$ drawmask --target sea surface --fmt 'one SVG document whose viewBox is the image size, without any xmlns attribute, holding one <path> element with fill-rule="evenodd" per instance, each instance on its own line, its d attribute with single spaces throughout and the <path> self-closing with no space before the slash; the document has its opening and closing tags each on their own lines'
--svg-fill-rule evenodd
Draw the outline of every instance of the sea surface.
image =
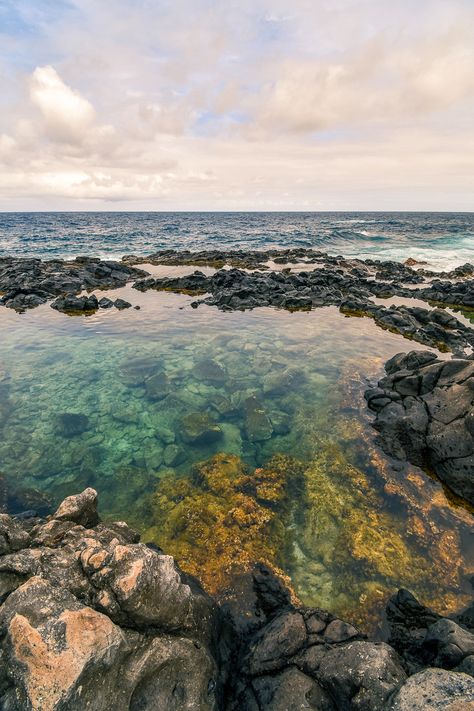
<svg viewBox="0 0 474 711">
<path fill-rule="evenodd" d="M 443 614 L 463 607 L 472 594 L 469 579 L 474 572 L 472 514 L 425 471 L 389 460 L 378 447 L 363 397 L 364 389 L 383 375 L 383 363 L 397 352 L 410 350 L 414 345 L 396 334 L 380 330 L 371 319 L 343 316 L 334 306 L 297 314 L 270 308 L 225 314 L 210 306 L 191 307 L 192 297 L 178 294 L 136 291 L 128 287 L 103 293 L 112 298 L 120 295 L 141 309 L 99 311 L 91 316 L 67 316 L 44 305 L 22 315 L 0 307 L 0 476 L 18 496 L 19 506 L 55 506 L 61 498 L 91 485 L 99 491 L 102 516 L 125 520 L 141 531 L 144 540 L 160 545 L 216 594 L 232 584 L 233 575 L 262 559 L 283 575 L 303 603 L 329 608 L 371 631 L 388 597 L 402 585 Z M 165 247 L 216 247 L 315 246 L 335 254 L 389 258 L 425 258 L 441 270 L 473 259 L 474 218 L 470 215 L 288 215 L 60 213 L 0 215 L 0 243 L 3 253 L 43 256 L 144 253 Z M 185 273 L 193 267 L 148 267 L 156 275 Z"/>
<path fill-rule="evenodd" d="M 81 254 L 94 254 L 105 257 L 134 253 L 145 254 L 164 248 L 179 248 L 195 250 L 221 248 L 260 249 L 264 248 L 313 247 L 333 255 L 342 254 L 349 257 L 404 260 L 409 257 L 428 262 L 433 270 L 447 269 L 474 259 L 474 213 L 226 213 L 73 212 L 69 213 L 0 213 L 0 254 L 28 255 L 45 258 L 58 257 L 68 258 Z"/>
</svg>

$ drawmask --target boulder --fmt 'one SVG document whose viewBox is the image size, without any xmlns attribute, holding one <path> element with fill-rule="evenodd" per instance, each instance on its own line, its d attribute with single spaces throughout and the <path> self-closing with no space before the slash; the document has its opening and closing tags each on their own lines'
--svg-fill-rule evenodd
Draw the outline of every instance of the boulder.
<svg viewBox="0 0 474 711">
<path fill-rule="evenodd" d="M 406 675 L 394 650 L 388 644 L 371 642 L 360 640 L 329 650 L 322 660 L 317 673 L 318 679 L 324 688 L 328 690 L 335 702 L 337 708 L 369 711 L 383 708 L 390 696 L 405 679 Z"/>
<path fill-rule="evenodd" d="M 466 674 L 438 669 L 429 668 L 410 677 L 395 695 L 385 711 L 474 711 L 474 679 Z"/>
<path fill-rule="evenodd" d="M 445 362 L 427 351 L 413 351 L 407 354 L 399 353 L 386 363 L 387 376 L 378 382 L 378 388 L 370 388 L 365 395 L 369 406 L 376 414 L 374 426 L 380 433 L 379 442 L 390 455 L 400 459 L 406 458 L 415 465 L 429 467 L 455 494 L 474 504 L 474 362 L 460 358 Z"/>
<path fill-rule="evenodd" d="M 167 708 L 175 711 L 200 709 L 210 711 L 216 710 L 215 685 L 216 669 L 214 661 L 203 647 L 198 647 L 190 640 L 178 637 L 146 636 L 118 627 L 105 615 L 83 605 L 70 593 L 52 586 L 48 581 L 33 577 L 11 594 L 0 610 L 0 628 L 3 641 L 3 659 L 5 666 L 0 674 L 3 688 L 2 707 L 17 711 L 31 708 L 43 711 L 81 711 L 86 708 L 96 711 Z"/>
<path fill-rule="evenodd" d="M 181 423 L 181 434 L 184 441 L 196 445 L 204 445 L 212 443 L 218 440 L 222 437 L 222 431 L 220 427 L 207 412 L 193 412 L 183 417 Z"/>
<path fill-rule="evenodd" d="M 53 519 L 73 522 L 90 529 L 99 523 L 99 518 L 97 508 L 97 492 L 91 488 L 87 488 L 80 494 L 67 497 L 60 505 L 53 515 Z"/>
</svg>

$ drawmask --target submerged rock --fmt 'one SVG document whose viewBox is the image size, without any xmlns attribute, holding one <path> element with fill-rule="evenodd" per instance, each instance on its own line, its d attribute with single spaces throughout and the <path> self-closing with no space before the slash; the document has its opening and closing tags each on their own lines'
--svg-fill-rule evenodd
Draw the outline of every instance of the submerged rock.
<svg viewBox="0 0 474 711">
<path fill-rule="evenodd" d="M 225 371 L 219 363 L 211 359 L 206 359 L 198 362 L 193 369 L 193 376 L 199 381 L 219 387 L 225 383 L 226 379 L 226 375 Z"/>
<path fill-rule="evenodd" d="M 57 427 L 56 427 L 58 434 L 68 438 L 81 435 L 82 434 L 89 429 L 89 419 L 85 414 L 71 413 L 61 413 L 57 418 Z"/>
<path fill-rule="evenodd" d="M 167 375 L 163 372 L 158 372 L 145 380 L 145 388 L 146 396 L 151 400 L 162 400 L 170 393 L 170 384 Z"/>
<path fill-rule="evenodd" d="M 196 445 L 204 445 L 212 443 L 218 440 L 222 437 L 222 431 L 218 424 L 214 421 L 208 413 L 202 412 L 196 412 L 183 416 L 181 423 L 181 434 L 185 442 Z"/>
<path fill-rule="evenodd" d="M 245 428 L 248 439 L 252 442 L 264 441 L 270 439 L 273 433 L 273 426 L 262 405 L 255 396 L 246 399 L 243 406 L 245 415 Z"/>
<path fill-rule="evenodd" d="M 177 557 L 186 571 L 198 576 L 210 592 L 222 591 L 229 583 L 233 576 L 252 567 L 257 561 L 262 560 L 277 569 L 291 543 L 285 532 L 285 518 L 288 512 L 288 500 L 287 481 L 301 476 L 301 466 L 289 458 L 276 456 L 263 468 L 251 470 L 235 455 L 218 454 L 193 468 L 189 477 L 163 477 L 150 500 L 152 525 L 146 532 L 147 537 Z"/>
</svg>

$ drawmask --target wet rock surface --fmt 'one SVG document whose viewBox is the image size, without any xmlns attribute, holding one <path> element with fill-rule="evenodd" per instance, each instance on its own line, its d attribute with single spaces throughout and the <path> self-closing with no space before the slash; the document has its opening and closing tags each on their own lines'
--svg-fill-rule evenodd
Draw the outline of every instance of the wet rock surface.
<svg viewBox="0 0 474 711">
<path fill-rule="evenodd" d="M 82 291 L 87 290 L 123 287 L 128 281 L 147 275 L 143 270 L 136 269 L 122 262 L 112 261 L 91 257 L 78 257 L 70 261 L 56 259 L 46 261 L 30 258 L 0 257 L 0 303 L 7 307 L 21 311 L 35 307 L 54 299 L 53 308 L 61 311 L 75 313 L 88 312 L 99 308 L 109 308 L 108 302 L 99 303 L 94 295 L 76 297 Z M 117 309 L 122 307 L 115 302 Z"/>
<path fill-rule="evenodd" d="M 90 293 L 93 289 L 118 288 L 133 280 L 135 290 L 171 291 L 204 297 L 192 303 L 195 308 L 204 303 L 225 310 L 243 310 L 269 306 L 295 311 L 335 305 L 345 314 L 370 317 L 382 328 L 395 332 L 423 344 L 449 351 L 461 356 L 474 347 L 474 331 L 466 321 L 439 307 L 451 306 L 469 311 L 474 308 L 474 267 L 468 264 L 446 273 L 437 273 L 392 261 L 345 259 L 309 249 L 288 249 L 244 252 L 239 250 L 197 252 L 166 250 L 142 257 L 129 255 L 120 262 L 105 261 L 92 257 L 77 257 L 74 261 L 26 259 L 7 257 L 0 258 L 0 303 L 21 312 L 54 299 L 51 305 L 54 309 L 71 314 L 88 314 L 100 309 L 116 308 L 120 310 L 130 308 L 131 304 L 123 299 L 99 298 Z M 155 278 L 133 265 L 150 264 L 156 265 L 213 267 L 218 270 L 210 277 L 199 271 L 184 276 Z M 383 305 L 373 302 L 375 298 L 399 297 L 420 299 L 427 303 L 427 308 L 406 305 Z M 433 303 L 437 308 L 428 308 Z"/>
<path fill-rule="evenodd" d="M 183 574 L 172 559 L 155 546 L 140 544 L 138 535 L 123 522 L 100 523 L 95 490 L 89 489 L 64 501 L 50 518 L 17 521 L 6 514 L 1 515 L 0 586 L 2 593 L 0 612 L 0 707 L 8 710 L 75 711 L 90 709 L 201 711 L 288 711 L 306 708 L 321 711 L 424 711 L 428 709 L 470 709 L 474 699 L 474 679 L 468 674 L 474 647 L 469 612 L 454 619 L 443 618 L 421 606 L 407 591 L 400 591 L 391 601 L 386 612 L 391 632 L 390 644 L 368 640 L 356 627 L 324 610 L 297 606 L 281 581 L 265 565 L 257 565 L 216 602 L 205 593 L 195 580 Z"/>
<path fill-rule="evenodd" d="M 415 298 L 468 309 L 473 307 L 474 267 L 468 264 L 451 272 L 443 274 L 441 279 L 433 272 L 418 270 L 397 262 L 336 258 L 314 250 L 294 249 L 256 252 L 218 251 L 196 253 L 167 250 L 142 258 L 130 256 L 124 259 L 131 264 L 148 263 L 173 266 L 182 265 L 214 266 L 219 270 L 210 277 L 199 271 L 186 276 L 157 278 L 150 277 L 136 281 L 133 286 L 140 291 L 161 290 L 206 296 L 192 304 L 196 308 L 202 303 L 214 306 L 222 310 L 244 310 L 268 306 L 292 310 L 307 310 L 323 306 L 336 305 L 345 314 L 371 317 L 382 328 L 395 332 L 418 342 L 462 355 L 474 345 L 474 330 L 463 321 L 440 308 L 425 308 L 417 306 L 386 306 L 374 303 L 374 297 L 396 297 Z M 274 270 L 276 264 L 289 264 L 288 268 L 281 271 Z"/>
<path fill-rule="evenodd" d="M 379 440 L 384 449 L 390 454 L 400 459 L 407 459 L 414 464 L 428 467 L 457 495 L 474 505 L 474 361 L 465 359 L 441 360 L 429 351 L 413 351 L 406 354 L 401 352 L 386 363 L 385 368 L 387 376 L 380 380 L 377 387 L 369 389 L 365 394 L 369 408 L 376 413 L 375 427 L 380 433 Z"/>
</svg>

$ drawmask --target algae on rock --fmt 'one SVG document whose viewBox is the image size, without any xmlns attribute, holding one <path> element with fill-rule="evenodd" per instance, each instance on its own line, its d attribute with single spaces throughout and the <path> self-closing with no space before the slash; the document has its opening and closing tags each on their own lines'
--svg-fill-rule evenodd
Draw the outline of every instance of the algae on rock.
<svg viewBox="0 0 474 711">
<path fill-rule="evenodd" d="M 189 477 L 178 478 L 166 477 L 159 484 L 150 501 L 151 517 L 154 524 L 143 534 L 175 556 L 184 570 L 197 576 L 210 592 L 216 592 L 225 588 L 236 574 L 248 569 L 255 563 L 261 561 L 283 575 L 282 567 L 291 555 L 291 534 L 288 529 L 290 505 L 289 488 L 298 486 L 301 480 L 303 467 L 293 459 L 282 455 L 273 457 L 264 468 L 250 469 L 235 455 L 221 453 L 194 467 Z"/>
</svg>

